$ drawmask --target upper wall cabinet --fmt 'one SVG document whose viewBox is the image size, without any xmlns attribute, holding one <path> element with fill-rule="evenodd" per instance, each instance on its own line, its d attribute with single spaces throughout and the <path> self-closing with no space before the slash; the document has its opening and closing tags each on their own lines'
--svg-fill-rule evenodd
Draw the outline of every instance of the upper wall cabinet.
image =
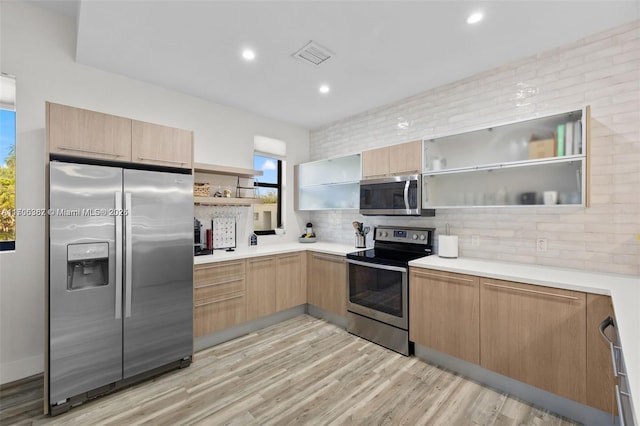
<svg viewBox="0 0 640 426">
<path fill-rule="evenodd" d="M 361 154 L 355 154 L 347 156 L 300 164 L 295 167 L 297 191 L 296 210 L 359 209 L 359 183 L 361 171 Z"/>
<path fill-rule="evenodd" d="M 419 140 L 410 142 L 366 151 L 362 153 L 362 179 L 380 178 L 388 176 L 394 176 L 418 174 L 422 171 L 422 141 Z"/>
<path fill-rule="evenodd" d="M 193 152 L 193 132 L 129 119 L 112 115 L 46 102 L 48 153 L 78 157 L 146 164 L 191 169 Z"/>
<path fill-rule="evenodd" d="M 424 140 L 423 208 L 436 208 L 494 206 L 567 205 L 588 206 L 589 147 L 589 108 L 497 126 L 461 134 Z"/>
<path fill-rule="evenodd" d="M 190 131 L 144 122 L 134 120 L 132 123 L 132 162 L 184 168 L 192 168 L 192 155 L 193 133 Z"/>
<path fill-rule="evenodd" d="M 132 127 L 131 120 L 124 118 L 92 111 L 47 102 L 47 128 L 49 153 L 81 157 L 86 157 L 118 161 L 131 161 L 131 133 Z"/>
</svg>

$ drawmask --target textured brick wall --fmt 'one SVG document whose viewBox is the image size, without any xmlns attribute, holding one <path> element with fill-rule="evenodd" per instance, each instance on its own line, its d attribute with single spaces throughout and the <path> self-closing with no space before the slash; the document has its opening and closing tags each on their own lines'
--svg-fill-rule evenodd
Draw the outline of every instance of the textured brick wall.
<svg viewBox="0 0 640 426">
<path fill-rule="evenodd" d="M 461 256 L 640 275 L 640 134 L 640 20 L 597 34 L 571 44 L 508 64 L 500 67 L 331 124 L 311 132 L 311 160 L 348 154 L 376 147 L 429 137 L 462 132 L 495 124 L 577 109 L 590 104 L 592 113 L 591 144 L 591 208 L 544 207 L 516 208 L 439 209 L 436 218 L 405 218 L 363 217 L 354 211 L 315 212 L 310 216 L 317 234 L 325 240 L 347 243 L 354 243 L 352 220 L 364 220 L 368 225 L 391 224 L 444 228 L 444 223 L 450 223 L 453 233 L 460 236 Z M 547 252 L 536 252 L 536 238 L 547 238 Z M 471 247 L 471 235 L 480 235 L 480 247 Z"/>
</svg>

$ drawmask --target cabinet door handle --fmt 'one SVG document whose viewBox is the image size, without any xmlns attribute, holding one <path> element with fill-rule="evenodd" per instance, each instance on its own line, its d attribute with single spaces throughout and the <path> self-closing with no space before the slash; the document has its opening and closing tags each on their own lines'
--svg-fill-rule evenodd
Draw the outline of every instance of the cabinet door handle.
<svg viewBox="0 0 640 426">
<path fill-rule="evenodd" d="M 195 269 L 198 270 L 210 269 L 214 268 L 218 268 L 226 266 L 233 266 L 240 265 L 244 265 L 244 262 L 234 262 L 232 263 L 226 263 L 222 265 L 216 265 L 206 266 L 202 267 L 198 265 Z"/>
<path fill-rule="evenodd" d="M 119 157 L 123 156 L 122 154 L 106 152 L 91 150 L 82 149 L 63 146 L 58 146 L 57 148 L 61 150 L 68 151 L 82 152 L 92 154 L 102 155 L 106 155 L 115 157 Z"/>
<path fill-rule="evenodd" d="M 571 300 L 578 300 L 577 297 L 558 294 L 553 293 L 521 288 L 509 286 L 494 284 L 484 282 L 486 283 L 482 283 L 487 286 L 524 292 L 555 297 Z"/>
<path fill-rule="evenodd" d="M 278 258 L 283 259 L 297 257 L 299 256 L 299 253 L 297 251 L 296 253 L 290 254 L 282 254 L 278 255 Z"/>
<path fill-rule="evenodd" d="M 622 353 L 622 348 L 613 341 L 607 337 L 604 331 L 609 327 L 615 327 L 615 321 L 610 315 L 606 319 L 601 322 L 599 326 L 599 330 L 602 336 L 609 346 L 610 348 L 612 362 L 613 372 L 615 377 L 621 376 L 625 377 L 626 373 L 618 369 L 618 359 L 617 353 L 620 354 Z"/>
<path fill-rule="evenodd" d="M 606 336 L 605 331 L 609 326 L 615 327 L 615 323 L 612 317 L 608 316 L 606 319 L 601 322 L 599 326 L 599 330 L 602 336 L 609 346 L 611 357 L 614 377 L 617 377 L 617 371 L 616 358 L 614 348 L 614 342 Z"/>
<path fill-rule="evenodd" d="M 139 155 L 138 159 L 142 161 L 155 161 L 167 163 L 178 164 L 182 165 L 183 164 L 187 164 L 183 161 L 169 160 L 154 158 L 140 157 Z"/>
<path fill-rule="evenodd" d="M 420 172 L 420 170 L 407 170 L 409 171 L 405 171 L 392 173 L 393 176 L 397 176 L 410 175 L 419 174 Z"/>
<path fill-rule="evenodd" d="M 317 254 L 313 253 L 315 254 L 312 254 L 312 257 L 316 258 L 330 261 L 338 263 L 345 263 L 346 259 L 333 257 L 332 256 L 328 256 Z"/>
<path fill-rule="evenodd" d="M 240 278 L 238 278 L 212 283 L 201 285 L 195 285 L 196 289 L 200 288 L 204 288 L 221 285 L 235 282 L 244 281 L 244 277 Z"/>
<path fill-rule="evenodd" d="M 194 305 L 196 308 L 216 303 L 222 302 L 239 298 L 244 297 L 244 294 L 240 294 L 238 295 L 231 296 L 224 298 L 218 299 L 211 301 L 200 303 Z"/>
<path fill-rule="evenodd" d="M 371 175 L 363 176 L 364 179 L 369 179 L 382 177 L 386 177 L 388 175 L 386 174 L 377 174 L 375 175 Z"/>
<path fill-rule="evenodd" d="M 413 272 L 416 276 L 425 277 L 432 277 L 441 278 L 449 280 L 459 281 L 467 283 L 473 283 L 474 281 L 473 279 L 469 279 L 450 276 L 437 274 L 420 272 Z"/>
<path fill-rule="evenodd" d="M 615 327 L 615 323 L 612 317 L 610 316 L 609 316 L 601 322 L 599 326 L 599 330 L 602 336 L 606 341 L 607 343 L 612 345 L 614 342 L 608 338 L 604 332 L 607 328 L 611 326 Z"/>
<path fill-rule="evenodd" d="M 250 263 L 258 263 L 272 261 L 275 259 L 272 257 L 264 257 L 266 258 L 250 259 L 247 261 Z"/>
</svg>

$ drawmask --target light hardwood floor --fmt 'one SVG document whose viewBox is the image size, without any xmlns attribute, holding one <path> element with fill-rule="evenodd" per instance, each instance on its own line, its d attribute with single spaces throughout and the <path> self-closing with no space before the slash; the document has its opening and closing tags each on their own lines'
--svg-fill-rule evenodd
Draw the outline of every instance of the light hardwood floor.
<svg viewBox="0 0 640 426">
<path fill-rule="evenodd" d="M 139 424 L 168 425 L 258 425 L 320 425 L 324 424 L 401 425 L 569 425 L 574 423 L 411 357 L 407 358 L 352 335 L 340 328 L 306 314 L 198 353 L 193 364 L 188 368 L 166 374 L 155 379 L 81 405 L 58 417 L 48 418 L 42 415 L 42 377 L 26 380 L 17 386 L 4 386 L 0 393 L 0 424 L 41 425 L 128 425 Z"/>
</svg>

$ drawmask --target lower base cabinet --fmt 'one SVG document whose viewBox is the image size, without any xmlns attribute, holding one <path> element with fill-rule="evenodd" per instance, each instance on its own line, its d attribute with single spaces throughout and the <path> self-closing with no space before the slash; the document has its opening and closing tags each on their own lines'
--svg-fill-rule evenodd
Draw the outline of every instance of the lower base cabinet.
<svg viewBox="0 0 640 426">
<path fill-rule="evenodd" d="M 307 252 L 295 252 L 295 253 L 258 257 L 218 263 L 198 265 L 194 266 L 194 337 L 199 337 L 297 306 L 307 304 Z"/>
<path fill-rule="evenodd" d="M 421 268 L 410 268 L 409 309 L 409 332 L 411 341 L 463 360 L 476 364 L 480 363 L 479 327 L 480 322 L 479 301 L 479 278 L 475 276 L 428 270 Z"/>
<path fill-rule="evenodd" d="M 605 318 L 614 316 L 611 298 L 606 296 L 413 267 L 410 271 L 410 340 L 416 343 L 561 396 L 607 412 L 616 413 L 615 386 L 609 347 L 600 334 L 599 325 Z M 199 337 L 286 309 L 307 303 L 341 316 L 346 316 L 348 270 L 345 257 L 311 252 L 298 252 L 210 264 L 196 265 L 194 269 L 194 336 Z"/>
<path fill-rule="evenodd" d="M 245 294 L 235 294 L 209 301 L 196 303 L 194 311 L 194 336 L 199 337 L 237 325 L 247 321 L 246 315 L 245 298 Z"/>
<path fill-rule="evenodd" d="M 196 265 L 194 269 L 194 337 L 200 337 L 247 321 L 246 300 L 246 281 L 245 260 L 200 265 Z"/>
<path fill-rule="evenodd" d="M 272 314 L 276 311 L 276 264 L 275 257 L 269 256 L 247 259 L 247 319 L 248 321 Z"/>
<path fill-rule="evenodd" d="M 481 366 L 498 373 L 586 405 L 586 293 L 484 278 L 480 278 L 480 342 Z"/>
<path fill-rule="evenodd" d="M 284 254 L 247 259 L 247 320 L 252 320 L 307 303 L 306 288 L 306 253 L 298 253 Z"/>
<path fill-rule="evenodd" d="M 281 311 L 307 303 L 307 257 L 305 252 L 297 252 L 289 254 L 283 254 L 276 256 L 276 288 L 275 292 L 276 298 L 276 311 Z"/>
<path fill-rule="evenodd" d="M 308 255 L 308 282 L 307 297 L 308 303 L 322 309 L 344 317 L 346 316 L 347 284 L 347 266 L 345 257 L 310 252 Z"/>
</svg>

